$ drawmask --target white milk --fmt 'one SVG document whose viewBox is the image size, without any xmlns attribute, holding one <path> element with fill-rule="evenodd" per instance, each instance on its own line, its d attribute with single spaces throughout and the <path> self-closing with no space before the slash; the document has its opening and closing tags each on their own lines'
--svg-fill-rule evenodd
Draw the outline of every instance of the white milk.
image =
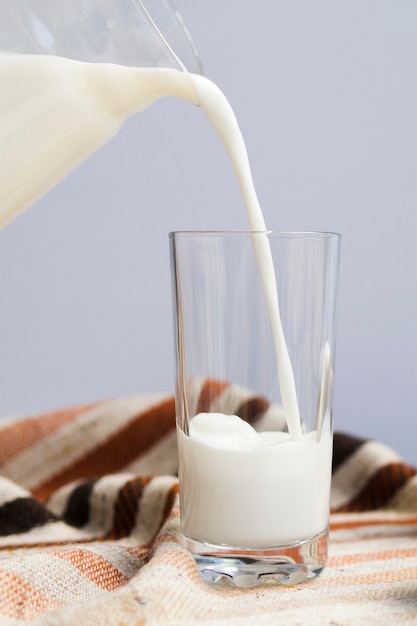
<svg viewBox="0 0 417 626">
<path fill-rule="evenodd" d="M 219 545 L 255 547 L 272 547 L 307 539 L 327 530 L 329 513 L 330 479 L 332 440 L 329 432 L 323 432 L 319 443 L 314 432 L 304 434 L 299 442 L 292 440 L 288 434 L 279 432 L 259 433 L 238 417 L 219 414 L 200 414 L 190 421 L 190 437 L 178 429 L 178 446 L 181 492 L 181 517 L 183 533 L 191 539 Z"/>
</svg>

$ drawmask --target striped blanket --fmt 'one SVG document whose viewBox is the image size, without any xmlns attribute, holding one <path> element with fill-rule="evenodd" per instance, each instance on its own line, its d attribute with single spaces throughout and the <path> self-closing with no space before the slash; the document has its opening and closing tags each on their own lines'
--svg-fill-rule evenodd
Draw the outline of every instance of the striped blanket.
<svg viewBox="0 0 417 626">
<path fill-rule="evenodd" d="M 307 584 L 286 588 L 268 584 L 252 589 L 212 588 L 201 581 L 191 556 L 178 542 L 179 518 L 174 398 L 166 395 L 142 395 L 106 401 L 37 416 L 0 420 L 0 625 L 125 625 L 264 625 L 275 624 L 298 625 L 417 624 L 417 472 L 386 445 L 341 434 L 335 434 L 329 565 L 319 578 Z M 264 418 L 269 409 L 260 399 L 220 390 L 229 399 L 230 409 L 251 421 Z M 204 406 L 205 385 L 199 392 L 200 409 Z"/>
</svg>

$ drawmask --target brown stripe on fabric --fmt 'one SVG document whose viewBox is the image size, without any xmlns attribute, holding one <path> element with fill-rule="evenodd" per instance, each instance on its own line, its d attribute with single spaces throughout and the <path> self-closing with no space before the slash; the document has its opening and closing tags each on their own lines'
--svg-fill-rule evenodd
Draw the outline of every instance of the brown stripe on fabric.
<svg viewBox="0 0 417 626">
<path fill-rule="evenodd" d="M 341 432 L 334 433 L 333 448 L 332 470 L 333 472 L 346 460 L 356 452 L 367 440 L 352 436 Z"/>
<path fill-rule="evenodd" d="M 212 404 L 217 397 L 222 393 L 230 386 L 229 383 L 220 381 L 213 379 L 207 379 L 201 388 L 197 404 L 196 413 L 205 412 L 209 412 Z"/>
<path fill-rule="evenodd" d="M 88 523 L 90 516 L 90 497 L 97 480 L 93 479 L 84 482 L 74 488 L 68 499 L 63 516 L 63 520 L 68 524 L 77 528 L 80 528 L 84 526 Z"/>
<path fill-rule="evenodd" d="M 137 515 L 140 505 L 140 499 L 143 492 L 143 488 L 150 482 L 150 477 L 143 476 L 131 479 L 124 484 L 119 491 L 114 507 L 114 513 L 112 527 L 106 535 L 106 539 L 120 539 L 129 536 L 135 524 Z"/>
<path fill-rule="evenodd" d="M 48 413 L 20 420 L 15 423 L 0 427 L 0 465 L 4 464 L 14 457 L 27 449 L 32 447 L 39 441 L 51 434 L 65 424 L 71 421 L 84 412 L 101 404 L 97 402 L 63 410 Z"/>
<path fill-rule="evenodd" d="M 116 473 L 124 468 L 130 463 L 142 455 L 171 431 L 175 429 L 175 399 L 171 397 L 156 405 L 135 415 L 124 427 L 71 465 L 46 482 L 33 489 L 33 494 L 42 501 L 58 488 L 81 478 L 93 478 L 100 475 Z"/>
<path fill-rule="evenodd" d="M 256 396 L 248 399 L 241 403 L 236 411 L 236 415 L 242 419 L 252 424 L 258 419 L 262 416 L 269 407 L 269 402 L 264 398 L 260 396 Z"/>
<path fill-rule="evenodd" d="M 416 475 L 417 470 L 413 468 L 405 463 L 397 462 L 393 462 L 379 469 L 372 477 L 358 495 L 346 504 L 332 510 L 332 512 L 359 512 L 378 509 L 385 506 L 398 490 L 403 487 L 410 478 Z"/>
<path fill-rule="evenodd" d="M 6 536 L 12 534 L 26 533 L 34 528 L 53 522 L 57 521 L 57 517 L 47 510 L 43 505 L 32 498 L 19 498 L 7 502 L 0 507 L 0 536 Z"/>
</svg>

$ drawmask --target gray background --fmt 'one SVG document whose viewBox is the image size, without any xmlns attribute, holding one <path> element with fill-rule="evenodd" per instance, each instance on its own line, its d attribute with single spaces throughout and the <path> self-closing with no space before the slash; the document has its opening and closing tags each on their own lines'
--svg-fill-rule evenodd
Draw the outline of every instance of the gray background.
<svg viewBox="0 0 417 626">
<path fill-rule="evenodd" d="M 192 34 L 203 61 L 205 74 L 220 86 L 234 107 L 247 143 L 260 200 L 269 228 L 333 230 L 343 234 L 334 415 L 336 429 L 380 439 L 416 463 L 416 415 L 417 291 L 416 286 L 417 112 L 417 3 L 413 0 L 268 1 L 228 0 L 176 0 L 176 4 Z M 234 174 L 222 147 L 201 111 L 187 103 L 166 99 L 128 121 L 117 137 L 38 203 L 0 232 L 0 408 L 2 416 L 32 412 L 124 394 L 173 390 L 173 355 L 167 231 L 192 228 L 246 228 L 246 217 Z"/>
</svg>

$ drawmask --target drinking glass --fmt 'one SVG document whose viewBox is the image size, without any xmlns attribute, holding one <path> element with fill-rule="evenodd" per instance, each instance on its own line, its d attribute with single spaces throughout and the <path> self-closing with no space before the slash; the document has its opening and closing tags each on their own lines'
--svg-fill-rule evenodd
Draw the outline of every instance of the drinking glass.
<svg viewBox="0 0 417 626">
<path fill-rule="evenodd" d="M 239 587 L 252 587 L 265 580 L 291 585 L 316 577 L 325 565 L 327 557 L 332 448 L 332 418 L 336 304 L 340 240 L 339 234 L 315 232 L 242 231 L 214 232 L 170 232 L 170 255 L 172 275 L 176 374 L 176 409 L 182 542 L 192 552 L 203 578 L 210 583 L 223 584 L 228 581 Z M 262 247 L 263 256 L 256 253 Z"/>
</svg>

